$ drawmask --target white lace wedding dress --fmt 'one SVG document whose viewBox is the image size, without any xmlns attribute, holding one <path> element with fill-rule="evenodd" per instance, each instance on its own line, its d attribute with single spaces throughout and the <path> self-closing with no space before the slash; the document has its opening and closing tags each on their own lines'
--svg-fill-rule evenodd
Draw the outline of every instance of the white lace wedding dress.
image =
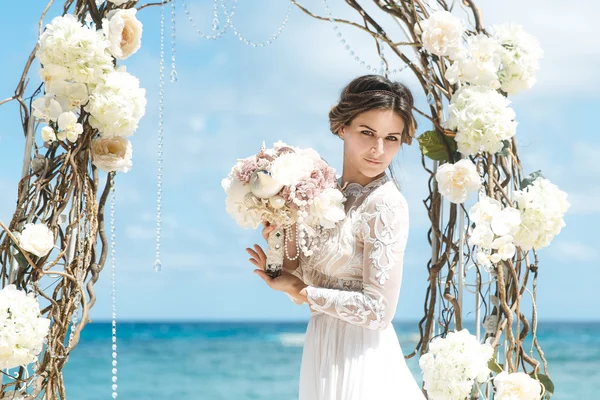
<svg viewBox="0 0 600 400">
<path fill-rule="evenodd" d="M 385 175 L 364 186 L 352 182 L 344 189 L 346 218 L 338 223 L 335 228 L 326 231 L 326 245 L 310 257 L 300 257 L 299 268 L 293 273 L 308 285 L 307 292 L 311 310 L 302 357 L 298 400 L 425 400 L 424 395 L 407 366 L 394 328 L 391 322 L 396 310 L 402 279 L 403 257 L 408 235 L 409 215 L 406 201 L 394 183 Z"/>
</svg>

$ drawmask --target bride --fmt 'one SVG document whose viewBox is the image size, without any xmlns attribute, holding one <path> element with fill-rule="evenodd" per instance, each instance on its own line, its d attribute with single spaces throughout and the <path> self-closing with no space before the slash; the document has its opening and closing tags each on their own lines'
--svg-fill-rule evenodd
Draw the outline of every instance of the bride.
<svg viewBox="0 0 600 400">
<path fill-rule="evenodd" d="M 340 185 L 344 194 L 346 217 L 333 228 L 325 231 L 326 243 L 310 257 L 302 255 L 295 261 L 285 260 L 282 274 L 272 280 L 265 272 L 266 254 L 259 245 L 246 249 L 251 256 L 250 262 L 258 268 L 254 271 L 274 290 L 285 292 L 297 304 L 309 304 L 310 313 L 300 372 L 299 400 L 424 400 L 424 396 L 406 364 L 392 321 L 397 306 L 402 278 L 404 253 L 408 236 L 409 214 L 407 204 L 390 171 L 391 179 L 385 173 L 403 143 L 410 145 L 415 134 L 416 122 L 412 114 L 413 96 L 405 86 L 377 75 L 366 75 L 355 79 L 344 88 L 339 102 L 329 113 L 331 132 L 343 140 L 343 168 Z M 262 234 L 266 238 L 275 227 L 266 224 Z M 290 237 L 289 253 L 293 255 L 297 245 Z"/>
</svg>

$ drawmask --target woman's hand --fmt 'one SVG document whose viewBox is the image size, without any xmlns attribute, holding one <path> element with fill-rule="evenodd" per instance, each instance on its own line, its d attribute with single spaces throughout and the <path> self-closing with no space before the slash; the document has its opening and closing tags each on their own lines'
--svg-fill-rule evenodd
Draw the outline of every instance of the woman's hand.
<svg viewBox="0 0 600 400">
<path fill-rule="evenodd" d="M 266 267 L 266 255 L 262 248 L 257 244 L 255 244 L 254 249 L 246 248 L 246 250 L 251 257 L 249 261 L 258 268 L 253 272 L 260 276 L 271 289 L 284 292 L 294 297 L 302 299 L 305 291 L 301 291 L 308 286 L 299 278 L 284 270 L 281 271 L 281 275 L 275 278 L 271 278 L 265 271 Z M 265 227 L 264 231 L 269 227 Z"/>
</svg>

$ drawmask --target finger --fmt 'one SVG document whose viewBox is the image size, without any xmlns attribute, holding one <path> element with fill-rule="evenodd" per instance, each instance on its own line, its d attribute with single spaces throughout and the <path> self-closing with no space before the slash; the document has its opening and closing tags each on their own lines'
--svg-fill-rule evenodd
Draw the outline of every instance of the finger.
<svg viewBox="0 0 600 400">
<path fill-rule="evenodd" d="M 254 258 L 258 260 L 259 258 L 259 254 L 255 251 L 249 248 L 246 248 L 247 253 Z"/>
<path fill-rule="evenodd" d="M 262 269 L 263 267 L 261 263 L 257 260 L 253 258 L 250 258 L 249 260 L 255 267 L 260 268 Z"/>
<path fill-rule="evenodd" d="M 255 244 L 254 247 L 259 256 L 266 261 L 266 255 L 262 248 L 257 244 Z"/>
</svg>

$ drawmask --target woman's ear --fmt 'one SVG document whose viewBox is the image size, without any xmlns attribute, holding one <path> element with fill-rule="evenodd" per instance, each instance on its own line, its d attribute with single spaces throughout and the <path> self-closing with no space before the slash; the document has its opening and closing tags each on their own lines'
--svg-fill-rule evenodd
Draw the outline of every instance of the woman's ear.
<svg viewBox="0 0 600 400">
<path fill-rule="evenodd" d="M 341 127 L 338 131 L 338 136 L 343 140 L 344 138 L 344 133 L 345 135 L 344 128 L 345 127 Z"/>
</svg>

